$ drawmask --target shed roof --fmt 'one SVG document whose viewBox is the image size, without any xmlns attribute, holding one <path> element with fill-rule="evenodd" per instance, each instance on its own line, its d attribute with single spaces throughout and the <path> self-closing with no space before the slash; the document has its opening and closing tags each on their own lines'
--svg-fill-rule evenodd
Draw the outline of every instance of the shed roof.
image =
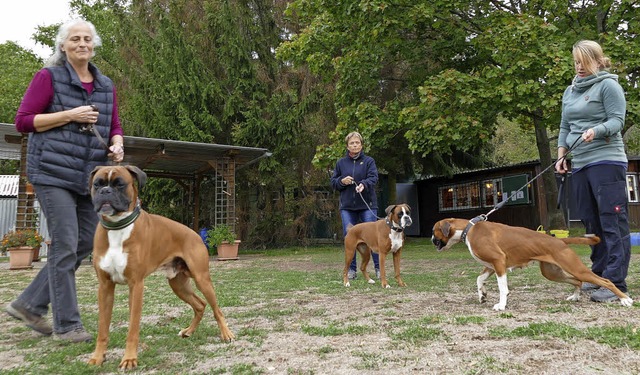
<svg viewBox="0 0 640 375">
<path fill-rule="evenodd" d="M 264 148 L 247 147 L 230 145 L 201 143 L 152 138 L 125 136 L 124 140 L 125 154 L 124 163 L 135 165 L 142 169 L 149 175 L 161 177 L 182 178 L 192 178 L 198 175 L 204 175 L 215 174 L 215 161 L 227 157 L 232 158 L 235 162 L 236 170 L 252 164 L 265 157 L 271 156 L 271 152 Z M 20 144 L 21 134 L 16 131 L 13 124 L 0 123 L 0 159 L 20 159 Z"/>
</svg>

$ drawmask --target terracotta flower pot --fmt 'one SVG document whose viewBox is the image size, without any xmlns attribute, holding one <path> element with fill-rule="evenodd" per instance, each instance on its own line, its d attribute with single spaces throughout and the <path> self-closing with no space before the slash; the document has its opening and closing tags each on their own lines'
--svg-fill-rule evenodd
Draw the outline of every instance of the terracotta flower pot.
<svg viewBox="0 0 640 375">
<path fill-rule="evenodd" d="M 33 267 L 32 264 L 34 253 L 34 248 L 30 247 L 23 246 L 23 247 L 8 248 L 9 256 L 10 269 L 14 270 L 23 269 L 28 269 Z"/>
<path fill-rule="evenodd" d="M 33 248 L 33 262 L 37 262 L 41 260 L 40 253 L 40 247 L 35 247 L 37 248 Z"/>
<path fill-rule="evenodd" d="M 239 240 L 235 240 L 234 243 L 224 242 L 217 246 L 218 260 L 238 260 L 238 248 L 241 241 Z"/>
</svg>

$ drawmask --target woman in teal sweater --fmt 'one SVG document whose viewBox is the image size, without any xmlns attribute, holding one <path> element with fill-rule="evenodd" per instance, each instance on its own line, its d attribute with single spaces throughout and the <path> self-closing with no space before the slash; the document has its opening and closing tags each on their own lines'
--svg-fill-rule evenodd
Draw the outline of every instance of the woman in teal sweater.
<svg viewBox="0 0 640 375">
<path fill-rule="evenodd" d="M 567 161 L 563 157 L 572 145 L 577 145 L 572 152 L 571 167 L 572 176 L 571 181 L 574 198 L 577 202 L 578 214 L 588 233 L 592 233 L 601 238 L 601 243 L 592 247 L 591 259 L 593 272 L 612 281 L 622 292 L 627 292 L 626 278 L 630 259 L 630 238 L 626 184 L 627 157 L 625 153 L 621 131 L 625 120 L 626 102 L 623 89 L 618 82 L 618 76 L 607 72 L 612 63 L 604 54 L 600 45 L 593 41 L 583 40 L 573 45 L 573 58 L 577 75 L 563 94 L 562 115 L 558 140 L 558 160 L 555 166 L 558 173 L 563 174 L 567 172 Z M 582 290 L 590 294 L 593 302 L 610 302 L 618 299 L 610 290 L 588 283 L 583 283 Z"/>
</svg>

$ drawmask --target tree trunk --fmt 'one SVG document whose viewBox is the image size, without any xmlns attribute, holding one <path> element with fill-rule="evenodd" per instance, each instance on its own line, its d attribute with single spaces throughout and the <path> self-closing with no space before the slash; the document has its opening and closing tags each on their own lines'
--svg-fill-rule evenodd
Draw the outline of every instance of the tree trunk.
<svg viewBox="0 0 640 375">
<path fill-rule="evenodd" d="M 550 167 L 541 177 L 543 181 L 544 193 L 546 198 L 547 218 L 541 218 L 542 223 L 545 228 L 562 229 L 567 229 L 567 227 L 562 210 L 557 208 L 557 201 L 558 191 L 555 178 L 555 171 L 554 167 Z M 556 160 L 551 155 L 551 149 L 546 127 L 540 116 L 537 116 L 533 119 L 536 137 L 536 142 L 539 153 L 542 171 L 549 166 Z"/>
<path fill-rule="evenodd" d="M 393 171 L 388 171 L 388 194 L 389 192 L 388 201 L 388 205 L 391 205 L 397 203 L 396 201 L 397 195 L 396 187 L 397 179 L 397 174 Z M 380 207 L 383 209 L 387 206 L 383 207 Z"/>
</svg>

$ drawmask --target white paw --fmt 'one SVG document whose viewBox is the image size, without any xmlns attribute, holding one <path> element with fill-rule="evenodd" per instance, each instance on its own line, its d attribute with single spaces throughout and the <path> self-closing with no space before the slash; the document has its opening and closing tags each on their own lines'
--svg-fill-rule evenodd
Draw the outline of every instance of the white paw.
<svg viewBox="0 0 640 375">
<path fill-rule="evenodd" d="M 493 310 L 498 311 L 504 311 L 506 307 L 506 306 L 499 303 L 498 303 L 493 306 Z"/>
<path fill-rule="evenodd" d="M 392 287 L 388 284 L 384 287 L 388 289 Z"/>
<path fill-rule="evenodd" d="M 624 306 L 628 307 L 632 306 L 633 302 L 634 301 L 630 298 L 628 297 L 626 298 L 620 299 L 620 303 Z"/>
<path fill-rule="evenodd" d="M 580 300 L 580 294 L 572 294 L 566 298 L 567 301 L 571 301 L 576 302 Z"/>
<path fill-rule="evenodd" d="M 371 279 L 369 279 L 368 282 L 370 284 L 375 284 L 375 280 Z"/>
<path fill-rule="evenodd" d="M 189 337 L 191 336 L 184 333 L 188 330 L 186 329 L 184 329 L 182 330 L 178 333 L 178 336 L 183 337 Z"/>
<path fill-rule="evenodd" d="M 346 287 L 350 287 L 350 282 L 347 282 L 343 285 Z"/>
</svg>

